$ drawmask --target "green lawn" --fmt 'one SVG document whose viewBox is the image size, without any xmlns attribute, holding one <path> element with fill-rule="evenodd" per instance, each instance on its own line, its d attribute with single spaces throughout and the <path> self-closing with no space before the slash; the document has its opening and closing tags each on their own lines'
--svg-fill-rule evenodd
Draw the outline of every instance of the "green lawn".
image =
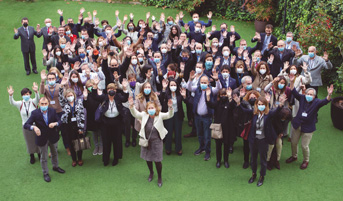
<svg viewBox="0 0 343 201">
<path fill-rule="evenodd" d="M 329 105 L 321 109 L 319 115 L 319 122 L 311 144 L 311 160 L 307 170 L 299 170 L 302 155 L 300 150 L 299 160 L 291 164 L 285 164 L 285 160 L 291 155 L 290 143 L 285 141 L 281 161 L 281 170 L 268 171 L 264 184 L 261 188 L 256 188 L 256 183 L 248 185 L 248 180 L 251 174 L 251 169 L 242 170 L 243 155 L 241 138 L 236 142 L 234 154 L 228 159 L 231 165 L 229 169 L 215 167 L 215 142 L 212 143 L 212 159 L 206 163 L 202 156 L 194 156 L 193 152 L 198 146 L 197 138 L 183 139 L 183 149 L 184 155 L 180 157 L 175 154 L 169 156 L 165 155 L 163 162 L 163 188 L 157 188 L 157 174 L 151 183 L 147 182 L 148 171 L 145 161 L 139 158 L 140 148 L 124 148 L 124 155 L 118 166 L 103 167 L 100 156 L 93 156 L 90 150 L 84 152 L 84 167 L 71 167 L 71 159 L 63 149 L 62 139 L 59 144 L 59 158 L 60 166 L 66 170 L 66 175 L 59 175 L 51 170 L 50 175 L 52 179 L 51 183 L 44 182 L 39 161 L 30 166 L 22 133 L 21 120 L 18 111 L 13 107 L 9 105 L 6 86 L 13 85 L 15 92 L 15 100 L 20 98 L 20 90 L 24 87 L 31 87 L 33 82 L 40 82 L 40 75 L 25 76 L 22 55 L 20 49 L 20 41 L 13 39 L 13 28 L 21 26 L 20 21 L 21 17 L 28 17 L 33 27 L 38 23 L 44 26 L 44 18 L 50 17 L 54 26 L 58 25 L 59 17 L 56 11 L 60 8 L 64 11 L 65 18 L 72 17 L 76 20 L 80 8 L 85 7 L 86 11 L 97 10 L 99 19 L 108 19 L 110 24 L 114 24 L 115 10 L 120 10 L 120 17 L 131 12 L 135 14 L 135 23 L 139 19 L 144 18 L 147 11 L 158 17 L 161 12 L 174 16 L 179 11 L 168 9 L 164 10 L 151 7 L 97 3 L 84 3 L 71 2 L 67 4 L 63 1 L 27 3 L 11 1 L 1 1 L 0 43 L 0 103 L 2 136 L 0 140 L 2 150 L 0 168 L 0 200 L 129 200 L 312 200 L 342 200 L 342 148 L 343 132 L 332 127 Z M 224 21 L 235 26 L 237 31 L 242 37 L 249 40 L 254 34 L 254 23 Z M 41 50 L 42 39 L 36 39 L 37 61 L 39 70 L 43 70 Z M 224 20 L 214 19 L 213 21 L 218 27 Z M 183 134 L 189 133 L 189 129 L 185 122 Z M 320 98 L 324 97 L 326 93 L 324 89 L 320 89 Z M 185 21 L 190 20 L 190 16 L 186 14 Z"/>
</svg>

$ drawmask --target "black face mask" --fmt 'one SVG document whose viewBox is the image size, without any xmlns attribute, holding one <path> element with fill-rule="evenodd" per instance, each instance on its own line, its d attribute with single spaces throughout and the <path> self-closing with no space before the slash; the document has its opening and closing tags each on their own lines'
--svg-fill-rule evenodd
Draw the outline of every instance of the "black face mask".
<svg viewBox="0 0 343 201">
<path fill-rule="evenodd" d="M 224 102 L 228 100 L 228 97 L 226 96 L 221 96 L 220 99 L 223 103 Z"/>
<path fill-rule="evenodd" d="M 114 56 L 114 52 L 110 52 L 109 55 L 113 57 Z"/>
<path fill-rule="evenodd" d="M 68 25 L 71 29 L 74 25 L 73 23 L 68 23 Z"/>
<path fill-rule="evenodd" d="M 115 72 L 119 72 L 119 69 L 117 68 L 110 68 L 111 73 L 113 74 Z"/>
<path fill-rule="evenodd" d="M 24 22 L 26 23 L 23 23 L 23 26 L 26 27 L 28 26 L 28 23 Z"/>
<path fill-rule="evenodd" d="M 256 100 L 255 98 L 251 98 L 250 100 L 249 98 L 249 103 L 250 105 L 254 105 Z"/>
<path fill-rule="evenodd" d="M 115 96 L 116 92 L 113 90 L 111 90 L 108 92 L 109 96 L 113 96 L 111 97 Z"/>
<path fill-rule="evenodd" d="M 83 24 L 85 25 L 83 26 L 89 26 L 89 23 L 87 22 Z"/>
</svg>

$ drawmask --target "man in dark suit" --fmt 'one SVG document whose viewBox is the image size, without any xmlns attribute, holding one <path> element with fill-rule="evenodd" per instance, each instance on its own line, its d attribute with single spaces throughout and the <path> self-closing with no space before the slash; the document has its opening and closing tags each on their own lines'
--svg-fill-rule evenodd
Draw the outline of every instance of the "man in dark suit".
<svg viewBox="0 0 343 201">
<path fill-rule="evenodd" d="M 41 158 L 40 160 L 44 179 L 47 183 L 51 181 L 50 177 L 48 173 L 47 161 L 48 155 L 48 147 L 49 145 L 52 156 L 53 171 L 60 173 L 65 173 L 65 171 L 58 166 L 58 157 L 57 148 L 59 137 L 58 131 L 57 127 L 62 123 L 56 112 L 53 108 L 48 107 L 49 103 L 47 97 L 42 97 L 39 102 L 40 107 L 32 112 L 30 117 L 24 125 L 24 128 L 28 130 L 33 130 L 36 134 L 36 143 L 40 150 Z"/>
<path fill-rule="evenodd" d="M 197 13 L 193 13 L 192 17 L 193 21 L 189 21 L 186 25 L 183 21 L 183 14 L 181 11 L 179 15 L 180 17 L 180 22 L 179 20 L 180 25 L 185 27 L 185 29 L 187 25 L 188 26 L 190 30 L 190 32 L 194 32 L 195 31 L 195 27 L 196 23 L 200 22 L 201 26 L 210 27 L 212 24 L 212 19 L 211 21 L 212 15 L 212 13 L 211 10 L 207 16 L 208 18 L 208 23 L 204 23 L 206 22 L 200 20 L 199 22 L 199 14 Z"/>
<path fill-rule="evenodd" d="M 65 38 L 66 40 L 66 42 L 70 42 L 71 44 L 71 39 L 67 36 L 65 34 L 65 28 L 62 26 L 61 25 L 58 29 L 58 35 L 55 35 L 49 36 L 49 42 L 53 43 L 52 44 L 52 46 L 54 49 L 56 45 L 59 45 L 59 39 L 61 38 Z"/>
<path fill-rule="evenodd" d="M 52 35 L 56 35 L 56 27 L 52 26 L 51 23 L 51 19 L 47 18 L 44 21 L 44 22 L 46 26 L 41 29 L 41 34 L 43 37 L 43 45 L 42 49 L 44 49 L 48 50 L 47 46 L 49 42 L 49 37 L 54 36 Z"/>
<path fill-rule="evenodd" d="M 197 22 L 196 24 L 195 22 L 195 30 L 193 31 L 189 31 L 191 32 L 187 33 L 187 37 L 189 38 L 189 42 L 190 44 L 193 39 L 196 40 L 194 41 L 202 44 L 205 42 L 206 38 L 206 36 L 204 32 L 205 30 L 205 26 L 203 26 L 202 28 L 201 23 Z M 185 28 L 186 31 L 189 29 Z"/>
<path fill-rule="evenodd" d="M 238 47 L 233 48 L 232 43 L 230 43 L 230 49 L 234 49 L 232 51 L 233 56 L 234 54 L 238 60 L 244 60 L 247 58 L 244 58 L 244 52 L 246 52 L 251 61 L 252 56 L 251 56 L 256 50 L 260 49 L 260 48 L 262 44 L 259 42 L 258 41 L 255 47 L 248 47 L 245 39 L 241 39 L 240 42 L 240 46 Z"/>
<path fill-rule="evenodd" d="M 38 38 L 41 37 L 41 33 L 40 26 L 38 23 L 36 27 L 37 31 L 32 27 L 28 25 L 29 21 L 28 18 L 24 17 L 21 21 L 21 22 L 23 26 L 18 29 L 14 28 L 15 35 L 14 33 L 14 39 L 18 39 L 20 36 L 21 40 L 21 50 L 24 58 L 24 62 L 26 73 L 28 76 L 31 72 L 30 63 L 29 64 L 29 59 L 31 59 L 32 69 L 33 73 L 38 74 L 37 70 L 35 54 L 35 49 L 34 36 L 35 34 Z"/>
<path fill-rule="evenodd" d="M 261 42 L 262 45 L 259 47 L 261 51 L 261 52 L 263 56 L 264 51 L 268 48 L 268 44 L 272 43 L 273 46 L 276 46 L 278 41 L 276 37 L 272 35 L 273 27 L 271 24 L 267 24 L 265 28 L 265 33 L 259 33 L 261 34 L 256 33 L 254 37 L 252 38 L 251 42 L 255 42 L 257 41 Z M 264 61 L 268 61 L 266 60 L 268 59 L 263 57 L 262 60 Z"/>
<path fill-rule="evenodd" d="M 209 40 L 212 40 L 213 38 L 217 38 L 219 42 L 219 47 L 228 46 L 230 45 L 223 42 L 226 40 L 223 40 L 227 37 L 228 38 L 234 36 L 234 41 L 240 40 L 241 37 L 240 36 L 237 32 L 235 32 L 234 26 L 231 26 L 230 29 L 231 32 L 227 32 L 227 34 L 224 38 L 223 33 L 228 30 L 226 29 L 228 28 L 226 23 L 222 23 L 220 26 L 220 31 L 213 31 L 213 27 L 215 28 L 213 25 L 212 30 L 212 32 L 210 32 L 211 36 L 210 35 Z M 235 47 L 235 41 L 233 44 L 233 47 Z"/>
<path fill-rule="evenodd" d="M 284 66 L 284 62 L 289 61 L 291 66 L 292 59 L 295 55 L 294 51 L 290 49 L 287 49 L 286 50 L 284 41 L 280 40 L 277 44 L 277 48 L 272 48 L 273 45 L 271 44 L 268 45 L 268 47 L 264 53 L 263 57 L 264 57 L 268 58 L 270 55 L 274 55 L 271 57 L 274 58 L 271 65 L 270 73 L 272 74 L 273 78 L 277 77 L 281 70 L 282 70 Z"/>
<path fill-rule="evenodd" d="M 221 68 L 221 72 L 218 76 L 223 88 L 224 88 L 228 89 L 229 87 L 233 90 L 237 88 L 236 80 L 230 76 L 230 73 L 231 69 L 229 65 L 223 65 Z"/>
<path fill-rule="evenodd" d="M 67 24 L 64 26 L 69 26 L 71 30 L 71 32 L 72 34 L 77 36 L 78 39 L 79 36 L 77 26 L 75 25 L 73 20 L 72 18 L 68 18 L 67 20 Z M 62 27 L 64 23 L 62 22 L 64 21 L 63 14 L 63 10 L 59 9 L 57 10 L 59 11 L 57 11 L 60 16 L 60 24 Z M 80 11 L 81 14 L 84 9 L 85 8 L 83 8 L 81 8 Z M 83 23 L 83 19 L 82 18 L 80 22 L 81 24 Z"/>
</svg>

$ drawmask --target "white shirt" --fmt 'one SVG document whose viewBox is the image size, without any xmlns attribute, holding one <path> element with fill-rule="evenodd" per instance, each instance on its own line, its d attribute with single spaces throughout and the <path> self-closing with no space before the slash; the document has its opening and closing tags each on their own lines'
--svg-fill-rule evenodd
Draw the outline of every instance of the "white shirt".
<svg viewBox="0 0 343 201">
<path fill-rule="evenodd" d="M 172 95 L 172 99 L 173 105 L 172 105 L 174 112 L 178 112 L 177 101 L 176 95 Z"/>
<path fill-rule="evenodd" d="M 24 125 L 27 120 L 28 120 L 31 115 L 31 112 L 36 109 L 36 108 L 38 105 L 40 97 L 38 93 L 35 93 L 35 98 L 30 100 L 26 102 L 23 100 L 19 101 L 15 101 L 13 98 L 13 96 L 9 96 L 9 100 L 11 105 L 13 105 L 18 108 L 19 111 L 21 115 L 22 121 L 22 125 Z M 21 111 L 20 109 L 21 107 Z"/>
<path fill-rule="evenodd" d="M 118 116 L 119 114 L 118 110 L 114 101 L 109 101 L 109 105 L 108 109 L 105 113 L 105 116 L 109 118 L 114 118 Z"/>
</svg>

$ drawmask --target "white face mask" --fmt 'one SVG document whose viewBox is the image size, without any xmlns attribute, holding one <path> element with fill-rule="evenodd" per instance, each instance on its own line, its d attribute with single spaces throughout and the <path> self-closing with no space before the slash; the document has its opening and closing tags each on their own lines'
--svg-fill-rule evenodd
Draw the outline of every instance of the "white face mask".
<svg viewBox="0 0 343 201">
<path fill-rule="evenodd" d="M 195 22 L 198 22 L 199 18 L 193 18 L 194 23 Z"/>
<path fill-rule="evenodd" d="M 225 79 L 229 77 L 229 73 L 222 73 L 223 78 L 225 78 Z"/>
<path fill-rule="evenodd" d="M 51 26 L 51 23 L 46 23 L 46 26 L 49 27 Z"/>
<path fill-rule="evenodd" d="M 175 92 L 177 88 L 177 86 L 170 86 L 170 90 L 173 92 Z"/>
<path fill-rule="evenodd" d="M 293 69 L 294 70 L 290 70 L 290 73 L 294 75 L 297 73 L 297 70 Z"/>
<path fill-rule="evenodd" d="M 261 69 L 259 70 L 260 74 L 264 75 L 266 72 L 266 70 L 265 69 Z"/>
<path fill-rule="evenodd" d="M 224 51 L 223 54 L 223 56 L 228 57 L 229 55 L 229 51 Z"/>
<path fill-rule="evenodd" d="M 78 82 L 78 78 L 71 78 L 72 82 L 77 83 Z"/>
<path fill-rule="evenodd" d="M 137 59 L 134 59 L 130 62 L 132 62 L 132 64 L 136 65 L 137 63 Z"/>
<path fill-rule="evenodd" d="M 198 68 L 196 68 L 196 74 L 201 74 L 202 73 L 202 69 Z"/>
<path fill-rule="evenodd" d="M 110 34 L 111 32 L 111 30 L 106 30 L 106 32 L 105 30 L 106 34 Z"/>
<path fill-rule="evenodd" d="M 213 43 L 213 44 L 216 48 L 218 45 L 218 43 Z"/>
<path fill-rule="evenodd" d="M 243 68 L 237 68 L 237 73 L 242 73 L 243 72 Z"/>
<path fill-rule="evenodd" d="M 55 55 L 60 56 L 61 54 L 61 52 L 59 51 L 55 53 L 57 54 Z"/>
<path fill-rule="evenodd" d="M 67 100 L 70 102 L 73 102 L 74 100 L 74 96 L 70 96 L 68 98 L 67 96 Z"/>
<path fill-rule="evenodd" d="M 161 51 L 164 55 L 167 51 L 167 49 L 161 49 Z"/>
<path fill-rule="evenodd" d="M 99 46 L 103 46 L 103 42 L 99 42 Z"/>
<path fill-rule="evenodd" d="M 201 29 L 197 27 L 195 27 L 195 32 L 200 32 Z"/>
</svg>

